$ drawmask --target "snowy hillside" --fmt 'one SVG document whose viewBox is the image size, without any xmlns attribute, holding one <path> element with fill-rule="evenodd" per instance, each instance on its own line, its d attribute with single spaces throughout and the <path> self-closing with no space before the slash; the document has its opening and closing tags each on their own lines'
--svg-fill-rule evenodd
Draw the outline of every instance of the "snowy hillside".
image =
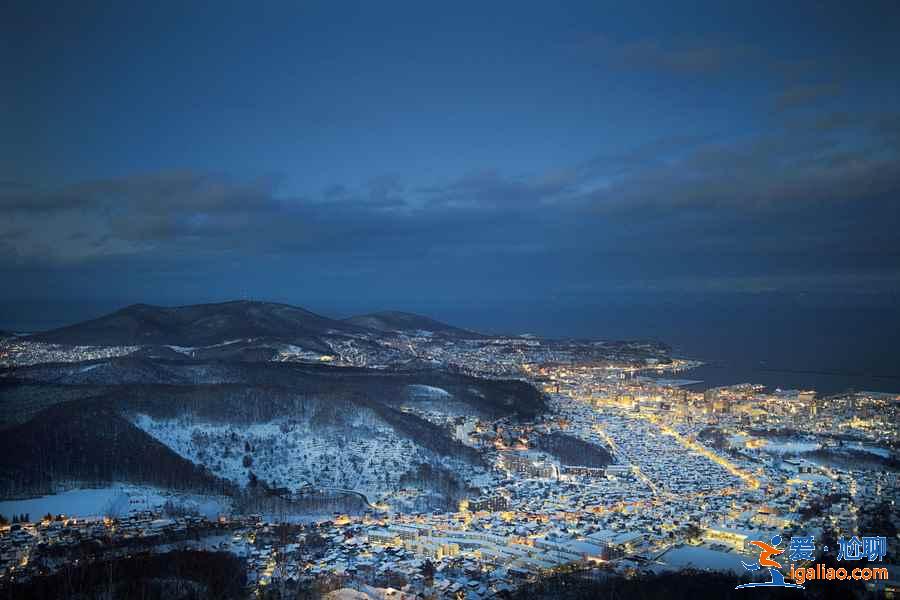
<svg viewBox="0 0 900 600">
<path fill-rule="evenodd" d="M 307 485 L 319 488 L 337 488 L 362 492 L 373 502 L 405 486 L 420 472 L 419 466 L 425 464 L 446 469 L 465 479 L 472 474 L 473 467 L 457 459 L 438 456 L 433 452 L 400 435 L 370 409 L 360 408 L 337 425 L 316 423 L 311 419 L 283 419 L 254 423 L 230 424 L 200 420 L 189 414 L 172 419 L 154 418 L 145 414 L 137 414 L 131 419 L 134 424 L 188 460 L 205 466 L 215 474 L 245 486 L 255 477 L 273 487 L 297 491 Z"/>
</svg>

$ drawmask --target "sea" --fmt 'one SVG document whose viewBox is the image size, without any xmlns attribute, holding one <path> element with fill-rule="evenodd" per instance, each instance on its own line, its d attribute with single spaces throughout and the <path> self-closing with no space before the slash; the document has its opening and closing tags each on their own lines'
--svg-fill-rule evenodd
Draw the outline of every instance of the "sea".
<svg viewBox="0 0 900 600">
<path fill-rule="evenodd" d="M 900 393 L 900 305 L 873 305 L 848 303 L 829 305 L 818 302 L 783 302 L 768 297 L 737 301 L 619 302 L 584 307 L 570 306 L 554 309 L 525 311 L 509 308 L 502 314 L 522 330 L 544 335 L 615 339 L 653 339 L 669 344 L 674 356 L 699 360 L 705 365 L 669 377 L 703 381 L 690 389 L 700 389 L 740 383 L 758 383 L 770 388 L 815 390 L 820 394 L 833 394 L 849 390 Z"/>
<path fill-rule="evenodd" d="M 702 361 L 703 366 L 683 372 L 678 376 L 702 381 L 690 389 L 702 389 L 738 383 L 762 384 L 769 388 L 815 390 L 822 396 L 851 390 L 900 393 L 900 319 L 894 310 L 852 310 L 833 308 L 810 311 L 781 308 L 759 314 L 749 309 L 729 321 L 721 321 L 714 326 L 699 325 L 685 328 L 671 327 L 663 340 L 672 346 L 673 354 Z"/>
</svg>

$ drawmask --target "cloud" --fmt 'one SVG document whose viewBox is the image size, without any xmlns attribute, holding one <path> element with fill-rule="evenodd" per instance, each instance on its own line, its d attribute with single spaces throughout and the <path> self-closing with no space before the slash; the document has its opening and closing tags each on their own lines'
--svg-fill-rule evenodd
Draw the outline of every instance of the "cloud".
<svg viewBox="0 0 900 600">
<path fill-rule="evenodd" d="M 406 203 L 403 195 L 404 187 L 399 177 L 395 175 L 383 175 L 369 181 L 368 186 L 368 196 L 369 200 L 374 206 L 378 206 L 384 208 L 402 208 Z"/>
<path fill-rule="evenodd" d="M 243 183 L 223 177 L 186 171 L 171 171 L 138 176 L 80 182 L 47 189 L 36 186 L 22 186 L 0 190 L 0 209 L 5 217 L 4 235 L 11 231 L 27 230 L 32 234 L 17 242 L 17 256 L 69 261 L 103 255 L 128 254 L 151 251 L 163 245 L 191 238 L 213 238 L 226 235 L 228 231 L 271 216 L 281 208 L 273 194 L 274 182 L 268 178 Z"/>
<path fill-rule="evenodd" d="M 642 38 L 624 41 L 599 34 L 568 45 L 576 54 L 591 62 L 612 68 L 632 71 L 646 71 L 679 75 L 717 75 L 725 73 L 736 66 L 759 59 L 760 51 L 752 45 L 703 39 L 665 41 L 654 38 Z"/>
<path fill-rule="evenodd" d="M 744 144 L 709 143 L 698 147 L 678 158 L 661 165 L 632 170 L 612 184 L 594 193 L 598 208 L 629 208 L 659 206 L 683 209 L 692 207 L 711 209 L 726 207 L 747 212 L 764 210 L 769 212 L 800 207 L 811 210 L 825 203 L 851 203 L 861 198 L 886 197 L 900 190 L 900 160 L 895 156 L 878 155 L 865 148 L 848 149 L 825 139 L 798 140 L 792 136 L 768 135 Z"/>
<path fill-rule="evenodd" d="M 743 276 L 681 276 L 671 277 L 665 276 L 648 280 L 640 279 L 616 282 L 612 287 L 618 292 L 641 292 L 680 293 L 690 289 L 700 293 L 740 293 L 759 294 L 782 293 L 801 293 L 827 290 L 837 292 L 851 291 L 856 294 L 882 293 L 886 290 L 900 290 L 900 270 L 874 271 L 863 270 L 850 272 L 838 270 L 830 272 L 822 271 L 799 274 L 774 274 Z"/>
<path fill-rule="evenodd" d="M 872 130 L 874 135 L 884 140 L 884 145 L 890 150 L 894 152 L 900 152 L 900 113 L 888 113 L 877 116 Z"/>
<path fill-rule="evenodd" d="M 815 134 L 836 133 L 866 125 L 867 119 L 859 115 L 854 115 L 847 111 L 832 111 L 828 112 L 820 112 L 810 117 L 805 113 L 799 115 L 794 113 L 786 113 L 781 120 L 784 127 L 793 134 L 808 132 Z"/>
<path fill-rule="evenodd" d="M 735 139 L 703 136 L 672 136 L 577 163 L 530 174 L 512 175 L 487 167 L 426 186 L 412 186 L 400 175 L 381 176 L 361 186 L 338 184 L 311 194 L 288 193 L 275 178 L 248 180 L 184 170 L 62 184 L 52 188 L 26 183 L 0 187 L 1 268 L 71 268 L 75 265 L 169 265 L 170 270 L 209 270 L 211 264 L 257 265 L 248 276 L 279 259 L 323 277 L 367 274 L 382 281 L 443 273 L 450 279 L 485 282 L 530 281 L 537 277 L 559 287 L 582 281 L 601 287 L 712 290 L 796 289 L 784 283 L 793 279 L 812 289 L 858 285 L 839 272 L 864 266 L 876 272 L 869 278 L 874 289 L 891 289 L 900 263 L 894 236 L 900 220 L 896 199 L 900 191 L 900 157 L 891 144 L 895 121 L 886 115 L 875 128 L 871 119 L 854 124 L 826 114 L 826 119 L 853 129 L 853 143 L 831 139 L 829 127 L 780 131 Z"/>
<path fill-rule="evenodd" d="M 322 194 L 325 199 L 331 201 L 347 198 L 349 194 L 349 190 L 346 186 L 339 184 L 333 184 L 328 186 L 323 190 Z"/>
<path fill-rule="evenodd" d="M 834 83 L 819 83 L 815 84 L 799 84 L 788 87 L 780 92 L 775 99 L 774 104 L 775 110 L 779 112 L 794 109 L 820 105 L 824 101 L 835 97 L 839 95 L 841 91 L 841 85 Z"/>
</svg>

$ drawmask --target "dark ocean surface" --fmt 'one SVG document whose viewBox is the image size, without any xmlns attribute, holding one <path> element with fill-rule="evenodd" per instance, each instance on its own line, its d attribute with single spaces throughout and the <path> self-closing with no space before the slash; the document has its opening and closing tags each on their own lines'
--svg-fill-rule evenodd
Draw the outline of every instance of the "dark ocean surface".
<svg viewBox="0 0 900 600">
<path fill-rule="evenodd" d="M 617 303 L 607 306 L 553 311 L 549 314 L 533 311 L 530 330 L 540 334 L 617 339 L 646 338 L 659 340 L 670 345 L 675 356 L 703 360 L 704 366 L 680 373 L 677 378 L 704 380 L 696 389 L 739 383 L 760 383 L 769 387 L 813 389 L 822 394 L 838 393 L 849 389 L 900 393 L 900 306 L 872 306 L 850 303 L 834 306 L 823 306 L 812 303 L 784 303 L 765 298 L 730 302 Z M 518 320 L 524 332 L 528 316 L 511 310 L 504 313 L 504 318 Z"/>
</svg>

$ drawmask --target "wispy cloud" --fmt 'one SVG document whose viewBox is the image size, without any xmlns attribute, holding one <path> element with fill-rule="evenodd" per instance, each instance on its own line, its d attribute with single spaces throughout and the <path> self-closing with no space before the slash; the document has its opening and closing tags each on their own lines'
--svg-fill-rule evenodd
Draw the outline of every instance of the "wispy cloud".
<svg viewBox="0 0 900 600">
<path fill-rule="evenodd" d="M 792 85 L 781 91 L 774 100 L 775 111 L 783 111 L 791 109 L 819 106 L 824 101 L 838 96 L 841 92 L 841 86 L 833 82 L 826 83 Z"/>
<path fill-rule="evenodd" d="M 663 40 L 645 37 L 634 40 L 622 40 L 599 34 L 566 45 L 584 60 L 611 68 L 627 70 L 661 72 L 683 75 L 717 75 L 759 57 L 761 52 L 752 45 L 709 39 L 679 40 Z"/>
<path fill-rule="evenodd" d="M 50 188 L 21 184 L 0 187 L 2 268 L 48 267 L 120 260 L 176 264 L 206 260 L 266 261 L 271 256 L 319 266 L 328 272 L 385 270 L 454 269 L 489 272 L 494 279 L 528 268 L 547 277 L 657 287 L 690 285 L 687 270 L 710 286 L 741 291 L 764 289 L 773 281 L 797 277 L 806 287 L 857 286 L 846 277 L 811 276 L 825 263 L 844 270 L 861 264 L 876 271 L 872 279 L 879 289 L 892 286 L 900 263 L 894 239 L 900 223 L 900 151 L 891 144 L 894 121 L 886 117 L 877 124 L 824 114 L 821 121 L 852 128 L 854 144 L 831 140 L 831 127 L 785 130 L 734 139 L 699 136 L 667 137 L 620 152 L 537 173 L 513 176 L 488 167 L 426 186 L 408 184 L 401 175 L 384 175 L 359 186 L 343 183 L 305 194 L 286 193 L 276 178 L 244 180 L 183 170 L 79 182 Z"/>
</svg>

